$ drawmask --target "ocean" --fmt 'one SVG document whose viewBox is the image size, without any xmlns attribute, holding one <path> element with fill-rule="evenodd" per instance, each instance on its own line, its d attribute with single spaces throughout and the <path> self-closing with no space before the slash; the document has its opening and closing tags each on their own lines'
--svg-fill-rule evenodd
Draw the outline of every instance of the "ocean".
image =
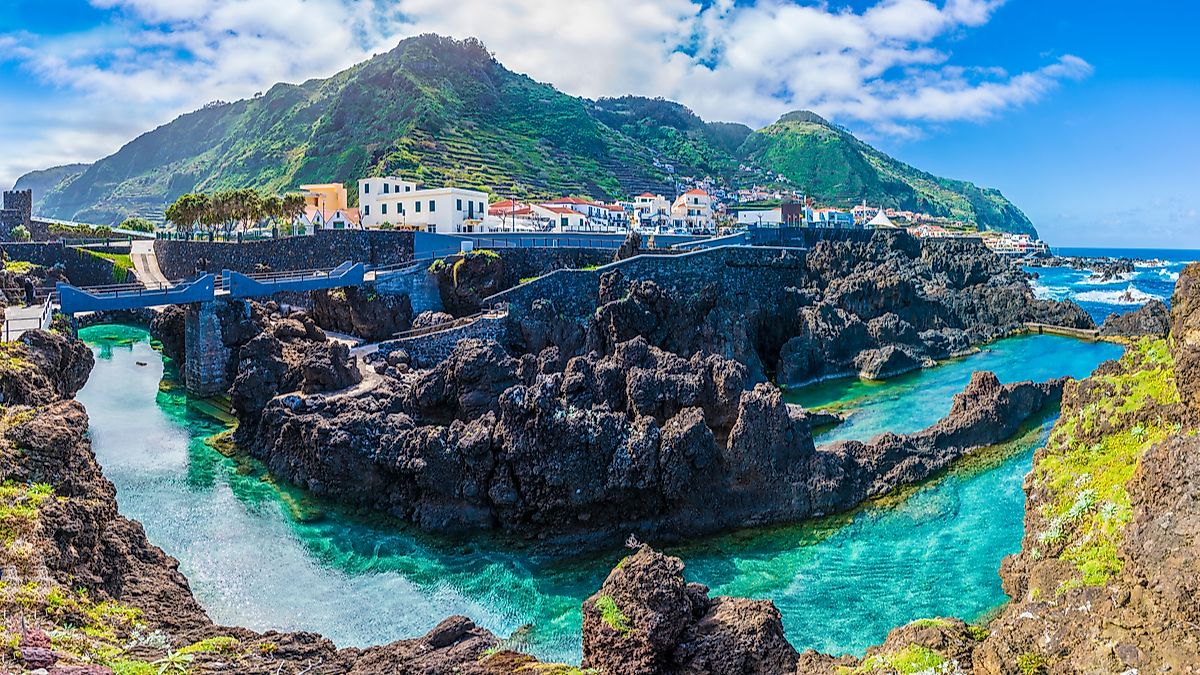
<svg viewBox="0 0 1200 675">
<path fill-rule="evenodd" d="M 1130 258 L 1138 260 L 1133 272 L 1100 283 L 1089 271 L 1066 268 L 1026 268 L 1038 277 L 1031 283 L 1035 293 L 1039 298 L 1076 301 L 1100 324 L 1109 314 L 1120 314 L 1135 310 L 1148 301 L 1158 299 L 1168 304 L 1180 271 L 1190 262 L 1200 261 L 1200 250 L 1087 248 L 1075 248 L 1066 247 L 1052 249 L 1056 255 L 1072 256 Z"/>
</svg>

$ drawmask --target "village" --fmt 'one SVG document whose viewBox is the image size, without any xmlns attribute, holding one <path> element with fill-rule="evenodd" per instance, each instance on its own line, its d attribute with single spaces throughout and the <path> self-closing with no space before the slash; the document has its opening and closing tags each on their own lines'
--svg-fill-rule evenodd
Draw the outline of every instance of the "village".
<svg viewBox="0 0 1200 675">
<path fill-rule="evenodd" d="M 758 187 L 729 191 L 713 186 L 711 180 L 696 181 L 673 198 L 647 191 L 631 199 L 604 203 L 576 195 L 543 200 L 502 199 L 492 202 L 485 191 L 455 187 L 428 188 L 395 176 L 363 178 L 358 181 L 357 206 L 350 206 L 351 197 L 343 183 L 302 184 L 303 210 L 297 208 L 287 230 L 291 234 L 310 234 L 320 229 L 370 229 L 419 231 L 443 234 L 522 233 L 594 233 L 621 234 L 633 231 L 643 235 L 721 235 L 757 228 L 903 229 L 918 238 L 979 237 L 991 250 L 1004 255 L 1024 257 L 1050 254 L 1048 245 L 1026 234 L 1001 233 L 920 212 L 870 206 L 864 202 L 848 210 L 818 206 L 814 200 L 797 190 L 781 190 Z"/>
</svg>

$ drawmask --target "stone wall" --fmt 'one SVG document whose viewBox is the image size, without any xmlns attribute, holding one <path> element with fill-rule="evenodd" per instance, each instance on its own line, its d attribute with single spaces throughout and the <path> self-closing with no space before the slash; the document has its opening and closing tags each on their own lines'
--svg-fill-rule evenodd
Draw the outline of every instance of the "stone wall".
<svg viewBox="0 0 1200 675">
<path fill-rule="evenodd" d="M 811 248 L 821 241 L 846 241 L 869 242 L 876 229 L 820 228 L 796 227 L 751 227 L 748 232 L 749 238 L 754 245 L 765 246 L 790 246 Z"/>
<path fill-rule="evenodd" d="M 421 265 L 414 269 L 393 273 L 380 277 L 374 284 L 374 290 L 378 293 L 384 295 L 408 295 L 412 306 L 412 311 L 414 316 L 426 311 L 440 312 L 444 311 L 440 293 L 436 279 L 428 271 L 426 265 Z"/>
<path fill-rule="evenodd" d="M 221 320 L 214 302 L 188 304 L 185 315 L 185 334 L 186 356 L 184 360 L 184 380 L 189 393 L 199 397 L 206 397 L 221 394 L 228 390 L 227 367 L 231 351 L 223 342 Z"/>
<path fill-rule="evenodd" d="M 259 264 L 265 264 L 275 271 L 333 268 L 346 260 L 374 265 L 388 265 L 406 262 L 413 258 L 413 238 L 410 232 L 323 230 L 311 236 L 299 236 L 273 240 L 237 243 L 198 241 L 156 240 L 154 246 L 160 269 L 169 278 L 186 278 L 195 275 L 198 261 L 207 261 L 206 270 L 215 273 L 228 269 L 244 273 L 254 273 Z"/>
<path fill-rule="evenodd" d="M 32 190 L 27 190 L 3 191 L 3 207 L 0 211 L 0 239 L 6 241 L 10 239 L 12 231 L 15 227 L 24 225 L 28 230 L 30 225 L 32 213 Z"/>
<path fill-rule="evenodd" d="M 599 305 L 599 285 L 602 274 L 617 271 L 629 279 L 652 280 L 664 288 L 678 287 L 694 289 L 716 282 L 727 295 L 752 294 L 758 298 L 767 298 L 802 280 L 807 274 L 806 252 L 801 249 L 735 246 L 707 249 L 670 256 L 643 255 L 603 266 L 593 270 L 561 269 L 523 285 L 495 295 L 488 299 L 489 305 L 507 303 L 509 320 L 517 325 L 533 316 L 534 302 L 544 308 L 547 302 L 557 317 L 582 321 L 593 314 Z"/>
<path fill-rule="evenodd" d="M 414 366 L 421 368 L 432 367 L 449 356 L 459 341 L 466 339 L 494 340 L 501 342 L 507 342 L 508 323 L 505 316 L 481 316 L 470 323 L 441 331 L 408 338 L 402 338 L 385 342 L 379 345 L 379 351 L 385 355 L 394 351 L 403 350 L 409 355 Z"/>
<path fill-rule="evenodd" d="M 9 260 L 28 262 L 46 267 L 50 267 L 62 263 L 68 279 L 77 286 L 89 286 L 110 285 L 118 282 L 114 276 L 114 262 L 74 247 L 65 246 L 60 242 L 25 242 L 23 243 L 5 243 L 0 245 Z"/>
</svg>

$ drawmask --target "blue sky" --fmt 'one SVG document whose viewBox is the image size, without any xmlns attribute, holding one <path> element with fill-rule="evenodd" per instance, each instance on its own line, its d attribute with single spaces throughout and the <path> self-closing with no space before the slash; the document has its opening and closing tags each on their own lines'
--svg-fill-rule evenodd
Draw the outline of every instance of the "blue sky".
<svg viewBox="0 0 1200 675">
<path fill-rule="evenodd" d="M 1194 130 L 1200 103 L 1200 60 L 1188 51 L 1200 10 L 1191 3 L 1148 1 L 1131 10 L 1125 4 L 1073 0 L 862 0 L 823 3 L 782 0 L 584 0 L 550 3 L 536 0 L 40 0 L 7 0 L 0 13 L 0 186 L 31 169 L 106 156 L 137 134 L 213 99 L 248 97 L 274 83 L 326 76 L 422 31 L 480 38 L 510 67 L 577 95 L 656 94 L 686 103 L 707 119 L 727 119 L 762 126 L 792 108 L 814 108 L 889 153 L 922 169 L 999 188 L 1031 217 L 1046 239 L 1056 245 L 1163 246 L 1200 248 L 1200 143 Z"/>
</svg>

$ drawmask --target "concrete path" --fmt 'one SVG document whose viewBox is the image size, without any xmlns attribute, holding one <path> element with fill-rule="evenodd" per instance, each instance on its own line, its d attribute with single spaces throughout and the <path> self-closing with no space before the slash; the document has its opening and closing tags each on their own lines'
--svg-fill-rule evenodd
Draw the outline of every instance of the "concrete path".
<svg viewBox="0 0 1200 675">
<path fill-rule="evenodd" d="M 28 307 L 14 306 L 5 308 L 3 331 L 0 335 L 0 340 L 7 341 L 14 341 L 20 338 L 25 332 L 48 327 L 43 324 L 43 306 L 39 304 Z"/>
<path fill-rule="evenodd" d="M 136 276 L 143 285 L 149 287 L 160 287 L 169 285 L 170 281 L 162 273 L 157 262 L 152 240 L 143 240 L 131 242 L 131 258 Z"/>
</svg>

